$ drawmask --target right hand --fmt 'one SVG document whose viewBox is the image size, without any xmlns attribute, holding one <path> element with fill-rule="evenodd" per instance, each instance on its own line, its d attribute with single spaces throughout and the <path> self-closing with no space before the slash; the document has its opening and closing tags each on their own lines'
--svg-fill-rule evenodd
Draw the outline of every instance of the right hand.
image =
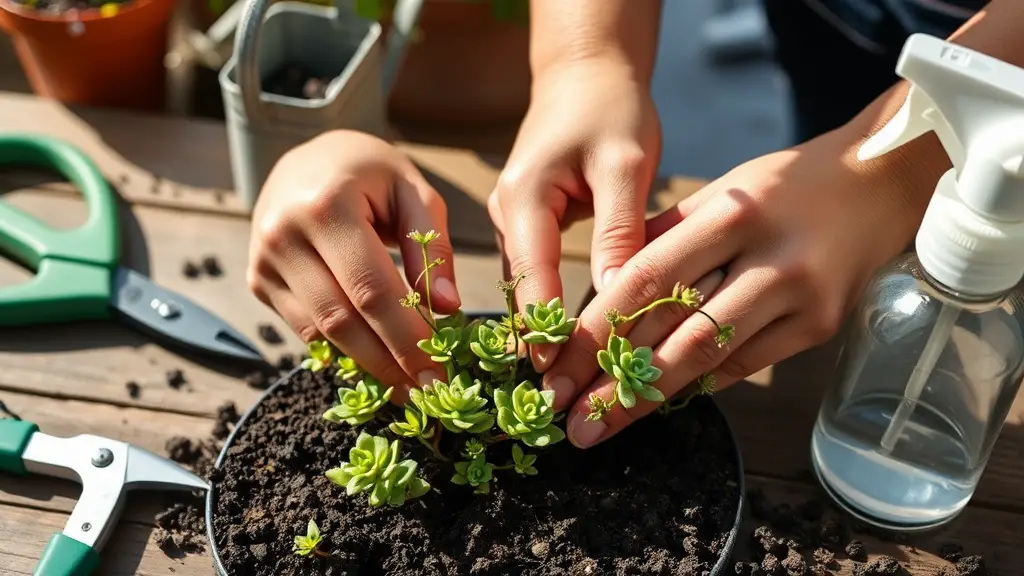
<svg viewBox="0 0 1024 576">
<path fill-rule="evenodd" d="M 563 296 L 559 271 L 561 230 L 580 218 L 594 216 L 591 262 L 593 284 L 599 291 L 645 243 L 645 213 L 648 193 L 657 168 L 661 138 L 657 114 L 647 86 L 640 82 L 627 64 L 606 58 L 569 62 L 550 67 L 535 79 L 531 104 L 506 165 L 488 205 L 511 276 L 524 274 L 516 293 L 521 310 L 527 304 Z M 533 364 L 541 372 L 555 360 L 557 346 L 534 346 Z"/>
<path fill-rule="evenodd" d="M 443 258 L 445 263 L 430 270 L 431 299 L 435 313 L 452 314 L 462 305 L 455 285 L 445 203 L 408 158 L 387 142 L 366 134 L 349 131 L 333 131 L 321 135 L 289 151 L 277 162 L 266 182 L 254 210 L 247 279 L 251 290 L 261 302 L 273 308 L 305 343 L 324 337 L 385 385 L 395 386 L 393 401 L 403 402 L 411 383 L 425 384 L 442 377 L 429 357 L 416 346 L 419 340 L 430 337 L 430 329 L 415 310 L 402 307 L 399 302 L 409 291 L 385 245 L 399 246 L 409 286 L 413 284 L 426 303 L 423 280 L 415 284 L 424 267 L 420 245 L 406 237 L 411 230 L 440 232 L 441 237 L 429 244 L 429 259 Z"/>
</svg>

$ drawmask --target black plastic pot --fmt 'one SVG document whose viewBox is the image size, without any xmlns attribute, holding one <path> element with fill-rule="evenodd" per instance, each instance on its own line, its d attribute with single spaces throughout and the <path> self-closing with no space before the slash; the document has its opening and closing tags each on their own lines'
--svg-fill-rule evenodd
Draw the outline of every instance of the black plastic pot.
<svg viewBox="0 0 1024 576">
<path fill-rule="evenodd" d="M 738 475 L 733 480 L 737 483 L 739 496 L 736 513 L 730 533 L 721 555 L 711 571 L 711 576 L 723 576 L 731 573 L 732 566 L 730 561 L 734 552 L 737 537 L 743 519 L 745 495 L 744 467 L 741 453 L 729 422 L 714 402 L 708 399 L 707 405 L 714 407 L 714 412 L 720 419 L 734 447 Z M 296 368 L 280 379 L 263 393 L 260 398 L 243 415 L 227 439 L 215 463 L 215 468 L 220 469 L 236 436 L 244 432 L 247 422 L 255 413 L 260 404 L 268 397 L 272 395 L 282 386 L 287 386 L 291 379 L 303 369 Z M 216 500 L 217 484 L 212 484 L 206 498 L 205 522 L 207 527 L 207 534 L 215 570 L 219 576 L 243 576 L 228 573 L 222 564 L 214 532 L 214 507 Z"/>
</svg>

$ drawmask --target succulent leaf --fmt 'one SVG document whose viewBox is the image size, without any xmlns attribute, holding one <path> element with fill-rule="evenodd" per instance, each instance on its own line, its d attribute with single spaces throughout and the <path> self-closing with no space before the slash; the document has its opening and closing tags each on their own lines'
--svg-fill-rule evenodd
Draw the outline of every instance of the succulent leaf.
<svg viewBox="0 0 1024 576">
<path fill-rule="evenodd" d="M 398 436 L 414 438 L 415 437 L 430 437 L 433 433 L 433 428 L 429 426 L 429 420 L 415 404 L 410 405 L 408 403 L 404 408 L 404 412 L 405 422 L 393 422 L 389 424 L 389 429 Z"/>
<path fill-rule="evenodd" d="M 326 420 L 336 423 L 341 422 L 351 425 L 360 425 L 372 419 L 379 408 L 389 401 L 393 391 L 393 387 L 386 388 L 376 379 L 368 375 L 358 382 L 354 388 L 341 387 L 338 391 L 339 403 L 325 412 L 323 416 Z"/>
<path fill-rule="evenodd" d="M 362 373 L 362 369 L 358 365 L 355 360 L 347 356 L 342 355 L 337 358 L 338 372 L 336 376 L 345 381 L 350 381 L 355 379 Z"/>
<path fill-rule="evenodd" d="M 636 395 L 646 400 L 658 402 L 665 401 L 662 392 L 652 385 L 662 376 L 662 371 L 653 365 L 653 350 L 649 347 L 633 348 L 630 342 L 625 338 L 613 335 L 606 350 L 599 351 L 596 357 L 602 370 L 617 380 L 616 393 L 624 408 L 632 408 L 636 403 Z"/>
<path fill-rule="evenodd" d="M 539 301 L 535 304 L 526 304 L 526 313 L 522 320 L 530 331 L 522 337 L 523 341 L 530 344 L 560 344 L 566 342 L 577 324 L 578 318 L 568 318 L 560 297 L 555 297 L 546 303 Z"/>
<path fill-rule="evenodd" d="M 429 339 L 420 340 L 417 344 L 420 349 L 429 354 L 432 360 L 439 363 L 448 362 L 458 349 L 460 344 L 463 340 L 463 330 L 453 327 L 444 327 L 433 333 Z"/>
<path fill-rule="evenodd" d="M 559 442 L 565 438 L 564 432 L 553 423 L 555 412 L 553 406 L 555 396 L 553 391 L 538 391 L 530 381 L 523 381 L 510 392 L 501 388 L 494 390 L 494 399 L 498 412 L 498 425 L 510 437 L 515 438 L 532 447 L 543 447 Z"/>
<path fill-rule="evenodd" d="M 470 349 L 477 358 L 480 368 L 487 372 L 499 374 L 508 370 L 517 359 L 517 355 L 509 350 L 508 344 L 510 332 L 498 323 L 492 321 L 479 326 L 475 332 L 470 343 Z"/>
<path fill-rule="evenodd" d="M 415 474 L 418 464 L 411 459 L 399 460 L 399 440 L 394 440 L 389 443 L 386 438 L 379 436 L 372 436 L 365 432 L 361 432 L 354 447 L 350 450 L 349 461 L 325 473 L 326 477 L 334 483 L 345 488 L 348 495 L 369 492 L 368 500 L 371 506 L 377 507 L 385 505 L 400 506 L 409 500 L 424 495 L 429 489 L 429 485 L 421 479 L 417 480 Z"/>
<path fill-rule="evenodd" d="M 476 488 L 475 492 L 481 494 L 485 494 L 489 492 L 489 483 L 493 476 L 493 465 L 487 462 L 483 454 L 475 457 L 470 461 L 463 461 L 455 463 L 454 467 L 456 472 L 451 481 L 456 484 L 461 485 L 469 485 Z"/>
<path fill-rule="evenodd" d="M 437 419 L 449 432 L 479 434 L 489 429 L 494 423 L 494 417 L 487 409 L 487 399 L 481 395 L 482 384 L 478 381 L 473 381 L 467 372 L 462 371 L 449 383 L 435 380 L 433 384 L 422 389 L 416 388 L 411 389 L 410 396 L 414 404 L 420 407 L 424 414 Z"/>
<path fill-rule="evenodd" d="M 519 444 L 513 444 L 512 450 L 513 462 L 515 471 L 521 475 L 536 475 L 539 471 L 532 465 L 536 462 L 537 456 L 533 454 L 526 454 Z"/>
<path fill-rule="evenodd" d="M 313 340 L 307 344 L 307 350 L 310 357 L 302 360 L 301 367 L 310 371 L 317 372 L 329 366 L 333 359 L 334 351 L 329 341 L 325 340 Z"/>
</svg>

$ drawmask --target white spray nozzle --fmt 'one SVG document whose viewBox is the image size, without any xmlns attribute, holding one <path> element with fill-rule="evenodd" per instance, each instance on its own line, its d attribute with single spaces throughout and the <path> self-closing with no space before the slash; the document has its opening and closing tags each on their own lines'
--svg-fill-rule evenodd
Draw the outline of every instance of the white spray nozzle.
<svg viewBox="0 0 1024 576">
<path fill-rule="evenodd" d="M 895 71 L 911 84 L 906 100 L 895 116 L 859 149 L 858 158 L 863 161 L 883 155 L 931 130 L 936 133 L 954 166 L 939 182 L 917 236 L 917 250 L 923 266 L 937 281 L 956 291 L 973 295 L 992 295 L 1011 289 L 1024 274 L 1024 70 L 970 49 L 923 34 L 914 34 L 906 41 Z"/>
</svg>

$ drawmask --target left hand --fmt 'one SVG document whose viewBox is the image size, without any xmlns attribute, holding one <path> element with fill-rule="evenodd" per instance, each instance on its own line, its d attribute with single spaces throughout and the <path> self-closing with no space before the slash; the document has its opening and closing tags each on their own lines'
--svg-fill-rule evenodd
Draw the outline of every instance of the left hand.
<svg viewBox="0 0 1024 576">
<path fill-rule="evenodd" d="M 705 373 L 715 377 L 719 390 L 768 366 L 832 337 L 874 272 L 907 246 L 912 239 L 929 199 L 904 180 L 913 170 L 900 165 L 898 155 L 864 163 L 857 161 L 850 137 L 834 132 L 790 150 L 762 156 L 738 167 L 647 223 L 648 244 L 622 268 L 621 272 L 582 312 L 576 334 L 565 344 L 544 379 L 545 388 L 556 391 L 556 410 L 571 408 L 567 425 L 570 441 L 582 448 L 604 441 L 659 405 L 639 398 L 631 410 L 617 404 L 599 421 L 586 421 L 592 393 L 610 402 L 616 383 L 597 366 L 596 353 L 606 347 L 610 329 L 604 313 L 613 308 L 626 316 L 671 293 L 676 282 L 701 289 L 705 299 L 700 308 L 721 325 L 734 324 L 735 331 L 727 347 L 715 344 L 716 326 L 701 314 L 689 313 L 673 302 L 615 330 L 637 347 L 654 347 L 653 364 L 664 372 L 654 384 L 669 400 Z"/>
</svg>

